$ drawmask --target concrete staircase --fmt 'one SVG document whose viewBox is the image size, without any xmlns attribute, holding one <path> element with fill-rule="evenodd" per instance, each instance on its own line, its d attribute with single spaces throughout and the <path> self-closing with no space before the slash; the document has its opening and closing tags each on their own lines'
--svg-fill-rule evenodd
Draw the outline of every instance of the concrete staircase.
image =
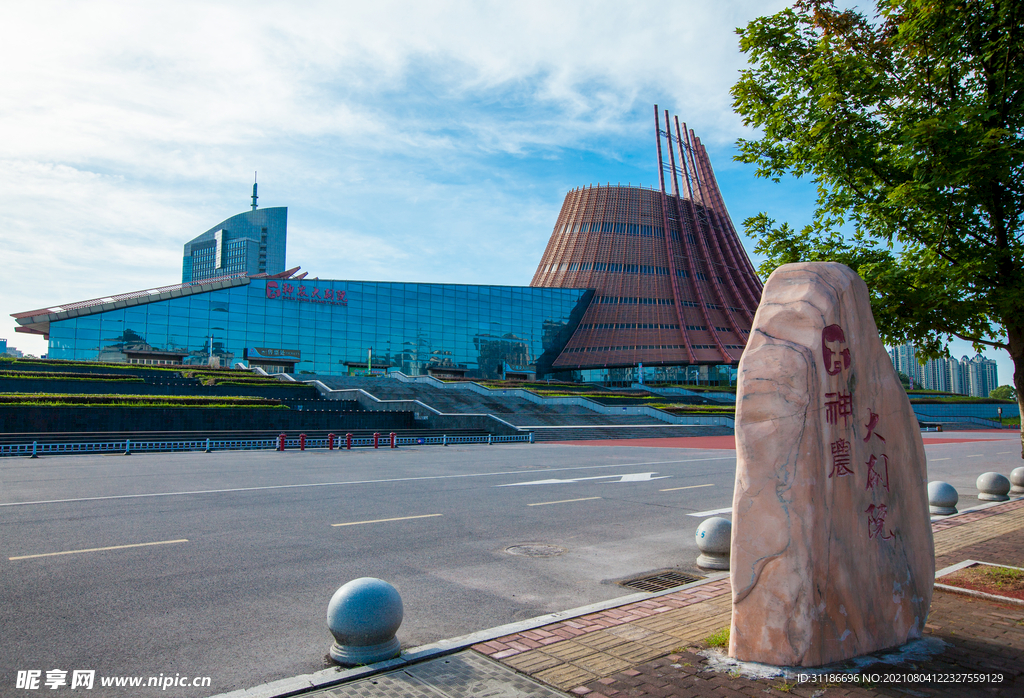
<svg viewBox="0 0 1024 698">
<path fill-rule="evenodd" d="M 422 382 L 411 382 L 382 377 L 378 378 L 343 376 L 305 376 L 294 376 L 298 380 L 317 380 L 332 390 L 362 390 L 380 400 L 417 400 L 444 414 L 490 414 L 524 431 L 535 431 L 535 440 L 545 441 L 603 439 L 620 439 L 731 434 L 731 428 L 723 426 L 692 426 L 671 424 L 649 414 L 604 414 L 584 404 L 543 404 L 515 395 L 513 391 L 493 391 L 489 394 Z"/>
</svg>

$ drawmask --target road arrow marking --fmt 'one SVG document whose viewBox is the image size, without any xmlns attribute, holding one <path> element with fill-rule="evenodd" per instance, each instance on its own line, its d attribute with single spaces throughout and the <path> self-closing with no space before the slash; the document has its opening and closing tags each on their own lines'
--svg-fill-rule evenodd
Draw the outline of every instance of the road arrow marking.
<svg viewBox="0 0 1024 698">
<path fill-rule="evenodd" d="M 646 472 L 644 473 L 632 473 L 628 474 L 596 476 L 568 479 L 551 479 L 495 485 L 498 487 L 561 484 L 573 483 L 591 480 L 608 480 L 609 482 L 601 484 L 643 482 L 662 479 L 672 476 L 663 476 L 653 477 L 658 474 L 655 472 Z"/>
</svg>

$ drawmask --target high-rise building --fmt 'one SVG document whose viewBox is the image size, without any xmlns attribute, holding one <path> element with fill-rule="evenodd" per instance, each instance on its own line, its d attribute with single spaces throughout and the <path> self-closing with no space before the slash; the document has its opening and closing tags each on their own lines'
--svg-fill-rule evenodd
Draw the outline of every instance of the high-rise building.
<svg viewBox="0 0 1024 698">
<path fill-rule="evenodd" d="M 734 366 L 740 359 L 763 288 L 732 224 L 714 176 L 706 150 L 694 133 L 665 112 L 663 125 L 656 105 L 655 116 L 660 189 L 614 185 L 577 188 L 566 195 L 552 234 L 530 286 L 538 287 L 591 288 L 596 295 L 564 351 L 554 363 L 554 369 L 581 371 L 640 367 Z"/>
<path fill-rule="evenodd" d="M 271 275 L 283 272 L 285 268 L 287 229 L 287 207 L 257 209 L 256 187 L 254 183 L 252 210 L 232 217 L 220 223 L 184 245 L 182 282 L 186 283 L 231 275 L 243 272 L 252 275 L 263 273 Z"/>
<path fill-rule="evenodd" d="M 941 357 L 936 359 L 929 359 L 923 367 L 923 387 L 928 390 L 933 390 L 941 392 L 951 392 L 950 368 L 951 362 L 946 357 Z"/>
<path fill-rule="evenodd" d="M 961 366 L 966 365 L 965 372 L 968 376 L 969 394 L 976 397 L 988 397 L 991 390 L 998 387 L 998 374 L 996 361 L 987 358 L 979 354 L 969 360 L 966 356 L 961 359 Z"/>
<path fill-rule="evenodd" d="M 950 392 L 963 395 L 969 394 L 969 388 L 968 375 L 964 367 L 960 361 L 951 358 L 948 363 L 949 364 L 950 384 Z"/>
<path fill-rule="evenodd" d="M 916 356 L 916 347 L 912 344 L 907 343 L 889 348 L 889 354 L 895 368 L 898 372 L 903 374 L 910 378 L 915 388 L 922 387 L 924 380 L 924 372 L 922 367 L 918 362 Z"/>
</svg>

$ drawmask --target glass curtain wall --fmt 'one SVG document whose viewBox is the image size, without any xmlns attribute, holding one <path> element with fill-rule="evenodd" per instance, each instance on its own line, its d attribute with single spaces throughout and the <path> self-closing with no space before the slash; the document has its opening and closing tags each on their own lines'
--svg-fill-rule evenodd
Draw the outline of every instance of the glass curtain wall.
<svg viewBox="0 0 1024 698">
<path fill-rule="evenodd" d="M 124 361 L 128 352 L 179 352 L 184 364 L 233 366 L 255 350 L 297 357 L 294 371 L 345 373 L 347 363 L 365 362 L 371 350 L 374 366 L 387 365 L 411 375 L 425 374 L 429 368 L 463 368 L 468 377 L 499 378 L 505 370 L 529 368 L 544 375 L 575 329 L 593 293 L 578 289 L 316 280 L 281 280 L 253 279 L 246 285 L 89 315 L 51 323 L 49 357 L 57 359 Z"/>
</svg>

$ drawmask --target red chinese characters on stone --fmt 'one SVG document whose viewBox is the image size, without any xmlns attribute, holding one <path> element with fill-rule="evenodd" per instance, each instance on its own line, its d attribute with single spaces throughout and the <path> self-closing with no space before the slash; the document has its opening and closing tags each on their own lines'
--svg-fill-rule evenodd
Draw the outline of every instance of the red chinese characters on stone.
<svg viewBox="0 0 1024 698">
<path fill-rule="evenodd" d="M 852 393 L 833 392 L 825 394 L 826 400 L 826 421 L 830 424 L 837 424 L 840 417 L 842 416 L 844 427 L 847 423 L 848 418 L 852 416 Z"/>
<path fill-rule="evenodd" d="M 869 459 L 866 463 L 868 467 L 866 489 L 874 489 L 876 485 L 881 484 L 888 493 L 889 489 L 888 466 L 888 460 L 887 455 L 882 454 L 882 464 L 881 468 L 875 468 L 879 461 L 875 455 L 871 455 Z"/>
<path fill-rule="evenodd" d="M 869 423 L 866 425 L 867 433 L 863 440 L 864 442 L 868 442 L 872 435 L 874 435 L 884 443 L 886 439 L 874 431 L 879 421 L 879 415 L 870 410 L 869 411 L 870 416 L 869 419 Z"/>
<path fill-rule="evenodd" d="M 832 468 L 828 476 L 830 479 L 834 475 L 838 477 L 843 477 L 854 473 L 850 468 L 851 456 L 850 443 L 843 438 L 831 444 L 832 460 Z"/>
<path fill-rule="evenodd" d="M 849 368 L 851 364 L 850 349 L 836 346 L 834 351 L 830 344 L 842 345 L 846 344 L 846 338 L 843 330 L 837 323 L 825 327 L 822 331 L 822 352 L 826 371 L 830 375 L 837 375 L 845 368 Z"/>
<path fill-rule="evenodd" d="M 885 519 L 888 509 L 886 505 L 882 504 L 876 505 L 871 503 L 865 511 L 868 515 L 868 530 L 869 540 L 877 536 L 885 540 L 893 539 L 894 535 L 890 529 L 887 535 L 884 531 Z"/>
</svg>

